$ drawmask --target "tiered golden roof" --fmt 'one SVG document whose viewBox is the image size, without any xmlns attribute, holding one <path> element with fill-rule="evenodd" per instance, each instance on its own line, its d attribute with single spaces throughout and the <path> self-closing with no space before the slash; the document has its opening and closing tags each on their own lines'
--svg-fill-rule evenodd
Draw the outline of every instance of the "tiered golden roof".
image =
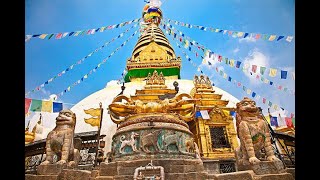
<svg viewBox="0 0 320 180">
<path fill-rule="evenodd" d="M 154 23 L 150 23 L 145 30 L 138 40 L 138 41 L 133 50 L 131 58 L 128 59 L 126 67 L 128 72 L 125 78 L 125 82 L 140 80 L 143 80 L 147 77 L 148 73 L 153 73 L 154 70 L 156 70 L 160 73 L 161 71 L 163 75 L 171 79 L 176 79 L 180 78 L 180 73 L 181 61 L 180 57 L 176 57 L 174 50 L 170 44 L 170 43 L 158 25 Z"/>
</svg>

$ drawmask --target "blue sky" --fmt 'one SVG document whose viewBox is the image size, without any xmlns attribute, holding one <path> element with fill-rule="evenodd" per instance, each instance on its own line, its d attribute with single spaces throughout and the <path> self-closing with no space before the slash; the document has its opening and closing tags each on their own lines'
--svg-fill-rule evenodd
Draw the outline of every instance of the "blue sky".
<svg viewBox="0 0 320 180">
<path fill-rule="evenodd" d="M 222 29 L 255 33 L 295 36 L 295 2 L 290 0 L 196 0 L 162 0 L 162 9 L 164 18 L 192 24 Z M 25 2 L 25 34 L 59 33 L 86 30 L 116 24 L 141 17 L 142 9 L 146 3 L 142 0 L 96 0 L 92 1 L 84 0 L 53 1 L 45 0 L 41 1 L 29 0 Z M 25 44 L 25 92 L 30 91 L 58 74 L 122 32 L 131 27 L 131 24 L 120 28 L 108 30 L 90 35 L 86 35 L 66 37 L 59 40 L 33 38 Z M 250 38 L 243 39 L 208 31 L 202 31 L 196 28 L 183 27 L 170 23 L 177 29 L 183 32 L 189 37 L 202 44 L 214 52 L 228 58 L 273 68 L 295 71 L 295 39 L 290 43 L 284 40 L 273 42 L 262 40 L 250 41 Z M 75 104 L 89 95 L 105 87 L 108 81 L 119 79 L 125 67 L 126 59 L 130 57 L 138 36 L 134 36 L 126 45 L 117 52 L 93 74 L 59 98 L 58 101 L 66 103 Z M 82 64 L 74 66 L 74 68 L 56 79 L 37 92 L 31 93 L 26 97 L 36 99 L 48 99 L 51 94 L 58 94 L 88 73 L 94 68 L 113 51 L 123 43 L 139 26 L 132 29 L 121 38 L 111 43 L 85 60 Z M 295 96 L 290 93 L 278 90 L 274 87 L 251 78 L 240 70 L 221 63 L 215 63 L 219 68 L 223 68 L 226 73 L 259 95 L 291 112 L 295 113 Z M 229 82 L 217 73 L 214 69 L 201 65 L 203 72 L 210 77 L 216 86 L 230 93 L 239 99 L 249 95 L 240 88 Z M 200 73 L 186 59 L 172 38 L 167 36 L 175 50 L 176 54 L 182 58 L 181 79 L 193 79 L 194 75 Z M 295 90 L 295 82 L 288 73 L 288 79 L 282 79 L 265 75 L 264 77 L 291 90 Z M 201 64 L 202 58 L 196 58 L 194 54 L 184 49 L 197 65 Z M 260 99 L 256 103 L 265 110 L 269 108 Z"/>
</svg>

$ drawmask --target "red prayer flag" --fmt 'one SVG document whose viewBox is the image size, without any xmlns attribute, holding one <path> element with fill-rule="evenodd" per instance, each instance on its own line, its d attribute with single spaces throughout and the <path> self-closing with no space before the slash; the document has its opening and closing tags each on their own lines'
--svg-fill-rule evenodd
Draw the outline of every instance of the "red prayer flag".
<svg viewBox="0 0 320 180">
<path fill-rule="evenodd" d="M 295 117 L 294 116 L 293 112 L 292 114 L 291 112 L 291 118 Z"/>
<path fill-rule="evenodd" d="M 219 62 L 223 61 L 222 60 L 222 56 L 220 54 L 218 57 Z"/>
<path fill-rule="evenodd" d="M 281 90 L 282 88 L 281 84 L 280 86 L 279 84 L 278 89 Z"/>
<path fill-rule="evenodd" d="M 291 118 L 287 117 L 285 117 L 286 124 L 288 128 L 294 128 L 293 123 Z"/>
<path fill-rule="evenodd" d="M 264 97 L 263 99 L 263 103 L 265 104 L 266 103 L 266 99 Z"/>
<path fill-rule="evenodd" d="M 255 39 L 258 39 L 262 36 L 260 34 L 256 34 Z"/>
<path fill-rule="evenodd" d="M 29 110 L 32 99 L 26 98 L 25 99 L 25 114 L 27 114 Z"/>
<path fill-rule="evenodd" d="M 256 75 L 256 79 L 259 79 L 261 77 L 258 75 Z"/>
<path fill-rule="evenodd" d="M 256 73 L 257 67 L 257 65 L 252 65 L 252 72 Z"/>
<path fill-rule="evenodd" d="M 60 33 L 56 35 L 56 39 L 61 39 L 62 35 L 62 33 Z"/>
<path fill-rule="evenodd" d="M 91 29 L 87 31 L 87 34 L 91 34 L 92 29 Z"/>
</svg>

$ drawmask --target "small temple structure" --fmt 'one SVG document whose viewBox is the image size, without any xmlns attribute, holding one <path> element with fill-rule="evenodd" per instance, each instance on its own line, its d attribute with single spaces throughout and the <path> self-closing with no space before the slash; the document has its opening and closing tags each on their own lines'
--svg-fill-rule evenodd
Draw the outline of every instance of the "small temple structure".
<svg viewBox="0 0 320 180">
<path fill-rule="evenodd" d="M 277 167 L 266 161 L 259 169 L 259 163 L 254 166 L 254 171 L 249 169 L 238 171 L 237 158 L 237 149 L 241 144 L 238 137 L 234 114 L 237 110 L 236 104 L 240 101 L 217 87 L 213 86 L 211 80 L 205 75 L 195 75 L 193 80 L 182 80 L 180 76 L 181 58 L 176 56 L 175 52 L 165 35 L 159 27 L 162 17 L 162 12 L 159 7 L 153 7 L 148 5 L 144 7 L 143 16 L 145 27 L 134 48 L 131 57 L 127 59 L 126 67 L 127 73 L 124 78 L 125 82 L 122 87 L 116 86 L 108 87 L 91 95 L 77 104 L 69 111 L 77 117 L 77 125 L 72 129 L 75 137 L 80 138 L 80 144 L 70 146 L 76 148 L 81 157 L 75 166 L 67 167 L 68 159 L 62 162 L 61 157 L 46 163 L 40 158 L 41 165 L 32 173 L 26 174 L 26 179 L 31 180 L 53 179 L 58 180 L 67 179 L 108 180 L 115 179 L 119 180 L 132 179 L 136 180 L 143 179 L 166 179 L 170 180 L 195 179 L 274 179 L 293 179 L 294 169 L 289 172 L 278 162 Z M 86 135 L 79 133 L 81 128 L 86 130 L 94 128 L 82 121 L 86 116 L 83 110 L 89 108 L 82 104 L 88 104 L 95 105 L 97 101 L 101 102 L 106 110 L 105 114 L 101 115 L 104 121 L 101 130 L 104 140 L 99 153 L 99 165 L 85 166 L 81 164 L 84 158 L 83 152 L 92 153 L 97 152 L 97 134 L 93 133 Z M 35 132 L 29 132 L 28 127 L 25 132 L 26 144 L 34 143 Z M 46 143 L 42 141 L 42 155 L 55 147 L 44 148 Z M 268 171 L 262 169 L 270 167 L 275 169 Z M 262 121 L 258 114 L 254 117 Z M 53 142 L 56 136 L 50 136 Z M 277 174 L 267 174 L 273 171 Z M 117 90 L 122 93 L 113 93 Z M 270 134 L 261 134 L 265 137 Z M 94 163 L 94 158 L 89 161 Z M 148 13 L 150 8 L 152 13 Z"/>
</svg>

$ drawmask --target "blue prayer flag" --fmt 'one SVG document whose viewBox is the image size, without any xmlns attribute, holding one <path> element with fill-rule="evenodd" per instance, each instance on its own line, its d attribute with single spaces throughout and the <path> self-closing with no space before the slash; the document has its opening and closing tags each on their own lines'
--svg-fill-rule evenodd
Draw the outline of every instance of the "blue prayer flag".
<svg viewBox="0 0 320 180">
<path fill-rule="evenodd" d="M 281 79 L 286 79 L 287 77 L 287 71 L 285 71 L 281 70 Z"/>
</svg>

